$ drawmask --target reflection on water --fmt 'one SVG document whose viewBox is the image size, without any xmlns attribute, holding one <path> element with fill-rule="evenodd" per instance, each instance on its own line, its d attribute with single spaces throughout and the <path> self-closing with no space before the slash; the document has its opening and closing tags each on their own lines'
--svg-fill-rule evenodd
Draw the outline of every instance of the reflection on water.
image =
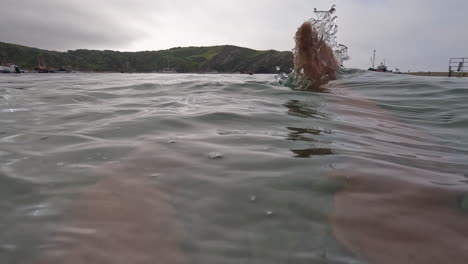
<svg viewBox="0 0 468 264">
<path fill-rule="evenodd" d="M 305 128 L 287 127 L 287 129 L 291 131 L 288 135 L 288 140 L 297 141 L 308 141 L 312 142 L 316 141 L 313 137 L 313 135 L 319 135 L 323 133 L 330 134 L 331 134 L 331 131 L 311 128 Z"/>
<path fill-rule="evenodd" d="M 310 93 L 277 86 L 270 75 L 243 76 L 238 75 L 85 74 L 0 76 L 0 211 L 0 263 L 154 263 L 155 258 L 170 263 L 406 263 L 397 256 L 413 256 L 414 263 L 432 263 L 412 250 L 423 248 L 427 256 L 452 263 L 462 260 L 460 250 L 468 235 L 459 214 L 466 207 L 468 142 L 466 136 L 467 90 L 465 80 L 447 82 L 402 76 L 378 77 L 383 75 L 354 72 L 336 83 L 340 87 L 347 87 L 351 93 Z M 448 242 L 441 244 L 423 235 L 428 232 Z M 432 118 L 436 100 L 439 118 Z"/>
<path fill-rule="evenodd" d="M 331 149 L 323 148 L 312 148 L 308 149 L 292 150 L 291 151 L 296 155 L 293 157 L 302 158 L 308 158 L 312 156 L 323 155 L 332 155 L 333 153 Z"/>
<path fill-rule="evenodd" d="M 321 119 L 326 118 L 326 117 L 325 113 L 320 112 L 320 107 L 318 103 L 310 102 L 306 102 L 298 100 L 291 100 L 287 102 L 287 103 L 283 105 L 288 108 L 288 114 L 292 116 L 294 116 L 306 118 L 314 118 Z"/>
</svg>

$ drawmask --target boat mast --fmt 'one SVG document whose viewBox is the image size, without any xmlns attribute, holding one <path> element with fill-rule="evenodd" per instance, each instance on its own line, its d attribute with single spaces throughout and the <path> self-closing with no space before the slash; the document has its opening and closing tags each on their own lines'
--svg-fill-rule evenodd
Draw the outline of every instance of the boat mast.
<svg viewBox="0 0 468 264">
<path fill-rule="evenodd" d="M 373 51 L 372 64 L 372 69 L 375 69 L 375 58 L 376 50 Z"/>
</svg>

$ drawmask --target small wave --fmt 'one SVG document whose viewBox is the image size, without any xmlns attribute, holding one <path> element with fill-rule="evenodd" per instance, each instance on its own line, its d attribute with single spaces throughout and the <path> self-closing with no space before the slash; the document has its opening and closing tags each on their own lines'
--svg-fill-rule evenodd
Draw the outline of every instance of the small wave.
<svg viewBox="0 0 468 264">
<path fill-rule="evenodd" d="M 178 231 L 185 232 L 182 252 L 201 263 L 320 262 L 332 261 L 362 263 L 331 236 L 330 218 L 349 219 L 357 231 L 350 239 L 376 235 L 391 246 L 401 242 L 381 237 L 389 232 L 363 232 L 385 223 L 388 230 L 414 231 L 404 228 L 438 225 L 441 218 L 454 215 L 447 208 L 463 206 L 467 183 L 468 130 L 466 101 L 468 97 L 466 80 L 424 79 L 398 75 L 387 76 L 352 70 L 328 85 L 332 93 L 313 93 L 272 85 L 273 75 L 255 75 L 251 77 L 240 75 L 153 75 L 71 74 L 65 79 L 33 75 L 28 85 L 36 88 L 10 91 L 1 98 L 1 109 L 31 109 L 23 112 L 0 112 L 0 196 L 3 205 L 0 225 L 8 227 L 6 248 L 14 248 L 15 255 L 9 255 L 14 263 L 20 256 L 31 256 L 33 251 L 26 249 L 28 245 L 47 254 L 82 248 L 82 238 L 99 241 L 110 249 L 115 243 L 102 234 L 118 232 L 123 239 L 121 250 L 125 252 L 135 244 L 135 252 L 143 252 L 138 246 L 154 247 L 155 243 L 127 243 L 140 240 L 140 233 L 153 237 L 153 220 L 170 214 L 156 214 L 162 203 L 177 208 L 176 218 L 184 224 Z M 46 234 L 36 235 L 42 239 L 31 241 L 32 233 L 52 226 L 58 227 L 52 250 Z M 446 241 L 466 241 L 461 232 L 454 232 L 451 225 L 439 225 L 440 230 L 453 231 Z M 91 252 L 105 259 L 120 256 L 96 250 Z M 414 245 L 424 245 L 425 238 L 405 245 L 405 250 Z M 136 222 L 140 232 L 126 240 Z M 115 189 L 115 180 L 123 178 L 124 182 Z M 423 220 L 405 221 L 403 217 L 416 217 Z M 114 222 L 122 223 L 121 228 L 110 228 Z M 142 214 L 135 223 L 134 210 Z M 109 204 L 113 204 L 120 210 L 109 210 Z M 362 219 L 369 214 L 371 220 Z M 100 220 L 96 228 L 90 227 Z M 73 224 L 63 223 L 71 219 Z"/>
</svg>

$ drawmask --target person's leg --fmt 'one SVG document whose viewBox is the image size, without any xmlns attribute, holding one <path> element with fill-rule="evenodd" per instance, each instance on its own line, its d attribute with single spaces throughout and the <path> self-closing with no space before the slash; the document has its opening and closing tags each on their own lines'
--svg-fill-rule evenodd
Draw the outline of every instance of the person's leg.
<svg viewBox="0 0 468 264">
<path fill-rule="evenodd" d="M 182 264 L 187 263 L 186 257 L 180 249 L 180 244 L 184 238 L 182 223 L 177 219 L 176 210 L 167 191 L 161 191 L 170 187 L 160 184 L 155 178 L 148 175 L 149 171 L 167 170 L 176 173 L 183 163 L 179 163 L 163 156 L 162 146 L 150 144 L 146 147 L 142 147 L 120 162 L 106 165 L 96 170 L 97 182 L 93 185 L 85 188 L 72 204 L 63 218 L 62 223 L 51 233 L 37 259 L 24 262 L 28 264 L 127 264 L 131 263 L 148 264 Z M 167 156 L 175 157 L 175 154 Z"/>
<path fill-rule="evenodd" d="M 359 155 L 348 155 L 331 174 L 341 181 L 341 190 L 335 194 L 333 210 L 330 216 L 330 223 L 335 237 L 356 255 L 370 264 L 391 264 L 395 263 L 408 264 L 433 264 L 440 263 L 463 264 L 468 258 L 468 229 L 466 225 L 468 218 L 468 212 L 460 206 L 466 200 L 467 186 L 460 184 L 465 178 L 461 175 L 457 175 L 420 168 L 416 165 L 410 166 L 412 162 L 435 155 L 428 150 L 419 157 L 408 158 L 407 165 L 385 160 L 374 159 Z M 337 96 L 331 96 L 329 112 L 331 116 L 350 117 L 356 124 L 374 124 L 378 127 L 388 129 L 387 133 L 379 133 L 379 141 L 385 145 L 372 147 L 381 151 L 386 149 L 390 153 L 403 153 L 407 146 L 417 145 L 414 138 L 430 142 L 437 141 L 432 136 L 405 124 L 383 109 L 375 102 L 364 98 L 359 94 L 337 82 L 333 85 L 339 88 L 329 88 L 330 92 Z M 398 142 L 387 144 L 395 140 L 394 136 L 398 136 Z"/>
<path fill-rule="evenodd" d="M 310 22 L 304 22 L 298 29 L 295 36 L 296 46 L 294 50 L 294 70 L 296 75 L 299 79 L 299 85 L 301 88 L 319 90 L 321 85 L 337 78 L 337 73 L 339 69 L 339 64 L 335 57 L 332 49 L 326 42 L 319 38 L 318 33 Z"/>
</svg>

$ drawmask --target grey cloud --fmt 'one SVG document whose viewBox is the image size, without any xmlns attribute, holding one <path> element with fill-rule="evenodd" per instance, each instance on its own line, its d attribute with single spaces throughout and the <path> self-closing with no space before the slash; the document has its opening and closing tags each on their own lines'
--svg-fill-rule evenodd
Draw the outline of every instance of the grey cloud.
<svg viewBox="0 0 468 264">
<path fill-rule="evenodd" d="M 468 9 L 468 2 L 454 0 L 442 1 L 428 0 L 424 1 L 420 0 L 409 1 L 399 0 L 384 2 L 374 1 L 373 5 L 360 5 L 355 2 L 366 2 L 368 1 L 351 1 L 340 3 L 339 14 L 340 18 L 339 23 L 342 27 L 339 36 L 341 40 L 350 46 L 350 51 L 353 58 L 348 65 L 364 68 L 368 67 L 372 50 L 376 49 L 379 62 L 385 58 L 390 66 L 406 70 L 430 70 L 447 71 L 448 58 L 458 56 L 468 56 L 465 44 L 468 40 L 468 35 L 462 33 L 468 25 L 468 21 L 464 18 L 463 11 Z"/>
<path fill-rule="evenodd" d="M 101 47 L 111 46 L 115 48 L 122 48 L 134 41 L 142 37 L 144 33 L 132 24 L 126 22 L 125 16 L 121 16 L 108 7 L 93 3 L 99 1 L 53 1 L 49 0 L 43 1 L 12 1 L 8 0 L 1 4 L 5 7 L 0 10 L 0 40 L 49 49 L 55 49 L 62 50 L 67 49 Z M 120 10 L 123 14 L 126 10 Z"/>
</svg>

